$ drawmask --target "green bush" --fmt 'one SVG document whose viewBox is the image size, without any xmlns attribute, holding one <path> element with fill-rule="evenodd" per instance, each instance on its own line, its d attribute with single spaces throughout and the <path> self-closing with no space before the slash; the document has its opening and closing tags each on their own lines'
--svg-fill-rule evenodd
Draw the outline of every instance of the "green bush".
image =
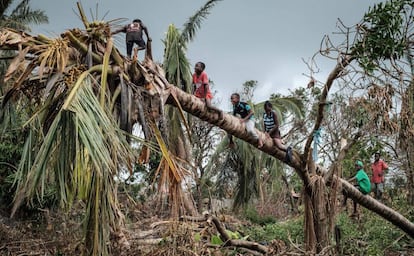
<svg viewBox="0 0 414 256">
<path fill-rule="evenodd" d="M 359 220 L 348 218 L 348 212 L 341 212 L 337 217 L 336 225 L 339 227 L 341 233 L 340 248 L 340 255 L 386 255 L 385 251 L 396 252 L 407 255 L 411 255 L 406 251 L 414 247 L 414 241 L 399 229 L 374 213 L 361 208 L 362 214 Z M 254 224 L 248 228 L 246 225 L 243 235 L 249 236 L 249 239 L 265 244 L 275 239 L 284 241 L 287 245 L 293 242 L 296 244 L 304 244 L 304 223 L 303 216 L 296 218 L 292 218 L 285 221 L 260 226 Z M 334 235 L 332 235 L 332 244 L 335 244 Z M 250 213 L 255 212 L 251 209 Z"/>
<path fill-rule="evenodd" d="M 384 255 L 384 250 L 399 251 L 403 249 L 401 243 L 405 244 L 409 239 L 403 232 L 385 220 L 375 214 L 363 209 L 363 215 L 359 220 L 351 219 L 347 216 L 345 212 L 339 215 L 337 224 L 341 230 L 341 253 L 344 255 Z M 404 235 L 406 239 L 401 239 Z"/>
<path fill-rule="evenodd" d="M 262 216 L 257 212 L 255 208 L 250 207 L 250 208 L 245 209 L 244 213 L 244 217 L 250 221 L 254 224 L 260 225 L 264 225 L 274 223 L 277 221 L 275 217 L 271 216 Z"/>
<path fill-rule="evenodd" d="M 0 134 L 0 202 L 2 206 L 7 206 L 11 205 L 13 198 L 15 188 L 13 187 L 14 177 L 14 173 L 15 173 L 20 160 L 23 146 L 24 142 L 24 133 L 20 130 L 12 130 Z"/>
<path fill-rule="evenodd" d="M 286 221 L 269 224 L 262 226 L 258 226 L 248 227 L 243 231 L 244 235 L 249 235 L 252 241 L 265 242 L 269 242 L 274 239 L 281 240 L 288 244 L 290 239 L 296 242 L 303 243 L 304 239 L 303 224 L 303 216 L 298 218 L 290 219 Z"/>
</svg>

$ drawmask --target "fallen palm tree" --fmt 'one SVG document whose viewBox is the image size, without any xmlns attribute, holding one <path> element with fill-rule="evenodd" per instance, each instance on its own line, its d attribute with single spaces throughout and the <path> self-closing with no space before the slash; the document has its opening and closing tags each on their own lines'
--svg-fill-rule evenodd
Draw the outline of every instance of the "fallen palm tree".
<svg viewBox="0 0 414 256">
<path fill-rule="evenodd" d="M 14 213 L 23 202 L 29 202 L 35 196 L 44 194 L 46 182 L 56 182 L 61 205 L 68 206 L 77 198 L 87 201 L 87 235 L 86 246 L 94 255 L 109 252 L 106 244 L 112 231 L 126 248 L 128 243 L 122 233 L 123 216 L 118 207 L 114 177 L 118 176 L 121 169 L 131 170 L 137 156 L 130 146 L 126 134 L 132 133 L 132 125 L 141 124 L 146 139 L 156 138 L 156 144 L 147 143 L 145 149 L 154 148 L 164 153 L 158 173 L 173 184 L 170 188 L 173 200 L 186 205 L 180 193 L 180 183 L 185 176 L 184 169 L 169 151 L 163 138 L 165 123 L 163 113 L 165 104 L 174 106 L 216 126 L 245 141 L 254 144 L 247 134 L 243 125 L 233 116 L 225 114 L 221 121 L 218 114 L 207 111 L 205 103 L 166 81 L 163 69 L 152 60 L 151 43 L 148 43 L 144 61 L 126 60 L 113 44 L 111 22 L 88 22 L 83 14 L 82 7 L 78 5 L 86 29 L 70 29 L 54 39 L 41 35 L 33 36 L 23 32 L 6 29 L 0 29 L 0 48 L 18 52 L 6 73 L 7 89 L 2 101 L 3 106 L 12 105 L 25 110 L 29 118 L 25 125 L 29 130 L 18 173 Z M 307 241 L 309 251 L 319 251 L 329 244 L 327 199 L 323 191 L 328 183 L 340 188 L 358 203 L 382 216 L 414 237 L 414 225 L 402 215 L 362 194 L 350 184 L 330 171 L 318 172 L 309 156 L 311 141 L 310 135 L 303 153 L 294 152 L 293 158 L 289 165 L 293 167 L 303 181 L 309 205 L 307 209 L 315 208 L 315 214 L 307 211 Z M 323 105 L 333 82 L 350 62 L 352 58 L 344 58 L 334 69 L 328 78 L 321 99 L 320 107 L 314 130 L 318 130 L 323 118 Z M 272 141 L 266 140 L 261 150 L 283 162 L 286 154 L 274 146 Z M 264 253 L 264 247 L 250 247 Z"/>
</svg>

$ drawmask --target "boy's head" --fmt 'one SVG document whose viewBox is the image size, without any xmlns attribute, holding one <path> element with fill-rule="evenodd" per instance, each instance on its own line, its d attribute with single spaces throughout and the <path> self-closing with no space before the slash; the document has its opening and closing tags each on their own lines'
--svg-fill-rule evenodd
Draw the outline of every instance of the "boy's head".
<svg viewBox="0 0 414 256">
<path fill-rule="evenodd" d="M 264 109 L 267 113 L 267 111 L 271 111 L 272 109 L 272 103 L 270 101 L 266 101 L 264 104 Z"/>
<path fill-rule="evenodd" d="M 375 152 L 374 155 L 374 160 L 377 161 L 380 159 L 380 152 Z"/>
<path fill-rule="evenodd" d="M 363 168 L 363 164 L 362 161 L 358 160 L 355 162 L 355 168 L 358 170 L 362 168 Z"/>
<path fill-rule="evenodd" d="M 134 18 L 133 23 L 141 23 L 141 20 L 139 19 L 135 19 Z"/>
<path fill-rule="evenodd" d="M 197 74 L 201 74 L 202 70 L 203 72 L 205 68 L 205 64 L 202 62 L 197 62 L 195 65 L 194 69 Z"/>
<path fill-rule="evenodd" d="M 238 93 L 234 93 L 232 94 L 230 99 L 232 104 L 235 105 L 238 103 L 239 103 L 240 99 L 240 95 Z"/>
</svg>

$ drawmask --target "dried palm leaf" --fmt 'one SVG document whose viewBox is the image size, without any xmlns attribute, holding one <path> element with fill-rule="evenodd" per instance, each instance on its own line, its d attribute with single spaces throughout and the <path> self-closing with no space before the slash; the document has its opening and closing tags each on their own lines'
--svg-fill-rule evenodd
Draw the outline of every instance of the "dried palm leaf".
<svg viewBox="0 0 414 256">
<path fill-rule="evenodd" d="M 113 42 L 111 38 L 109 38 L 107 42 L 107 47 L 106 47 L 104 56 L 103 61 L 102 73 L 101 82 L 100 101 L 101 106 L 103 106 L 105 102 L 105 98 L 107 85 L 107 78 L 109 63 L 109 59 L 111 54 Z"/>
<path fill-rule="evenodd" d="M 9 65 L 5 75 L 4 78 L 4 82 L 6 82 L 17 72 L 23 69 L 28 64 L 24 61 L 26 56 L 30 49 L 28 46 L 27 48 L 23 49 L 18 54 L 12 61 Z"/>
<path fill-rule="evenodd" d="M 168 165 L 169 169 L 173 175 L 173 176 L 177 182 L 181 182 L 182 178 L 178 170 L 177 169 L 175 162 L 172 158 L 170 153 L 165 143 L 157 126 L 153 124 L 151 124 L 151 126 L 154 131 L 154 135 L 157 141 L 164 158 Z"/>
<path fill-rule="evenodd" d="M 68 42 L 65 39 L 57 39 L 53 40 L 48 44 L 43 45 L 37 52 L 38 56 L 38 60 L 40 63 L 38 73 L 39 76 L 42 77 L 46 67 L 48 72 L 49 71 L 56 69 L 57 72 L 63 72 L 66 67 L 66 64 L 68 60 L 69 56 Z"/>
</svg>

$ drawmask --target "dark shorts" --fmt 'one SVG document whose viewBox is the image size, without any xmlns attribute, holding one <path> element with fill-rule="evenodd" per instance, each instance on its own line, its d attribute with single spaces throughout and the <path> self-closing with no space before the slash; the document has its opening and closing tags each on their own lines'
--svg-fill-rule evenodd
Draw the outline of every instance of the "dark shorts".
<svg viewBox="0 0 414 256">
<path fill-rule="evenodd" d="M 373 185 L 373 190 L 375 191 L 384 192 L 384 183 L 375 183 L 371 184 Z"/>
<path fill-rule="evenodd" d="M 131 40 L 126 42 L 127 51 L 127 55 L 131 57 L 132 51 L 134 44 L 136 44 L 140 47 L 145 47 L 146 45 L 144 40 L 142 39 L 138 40 Z"/>
</svg>

